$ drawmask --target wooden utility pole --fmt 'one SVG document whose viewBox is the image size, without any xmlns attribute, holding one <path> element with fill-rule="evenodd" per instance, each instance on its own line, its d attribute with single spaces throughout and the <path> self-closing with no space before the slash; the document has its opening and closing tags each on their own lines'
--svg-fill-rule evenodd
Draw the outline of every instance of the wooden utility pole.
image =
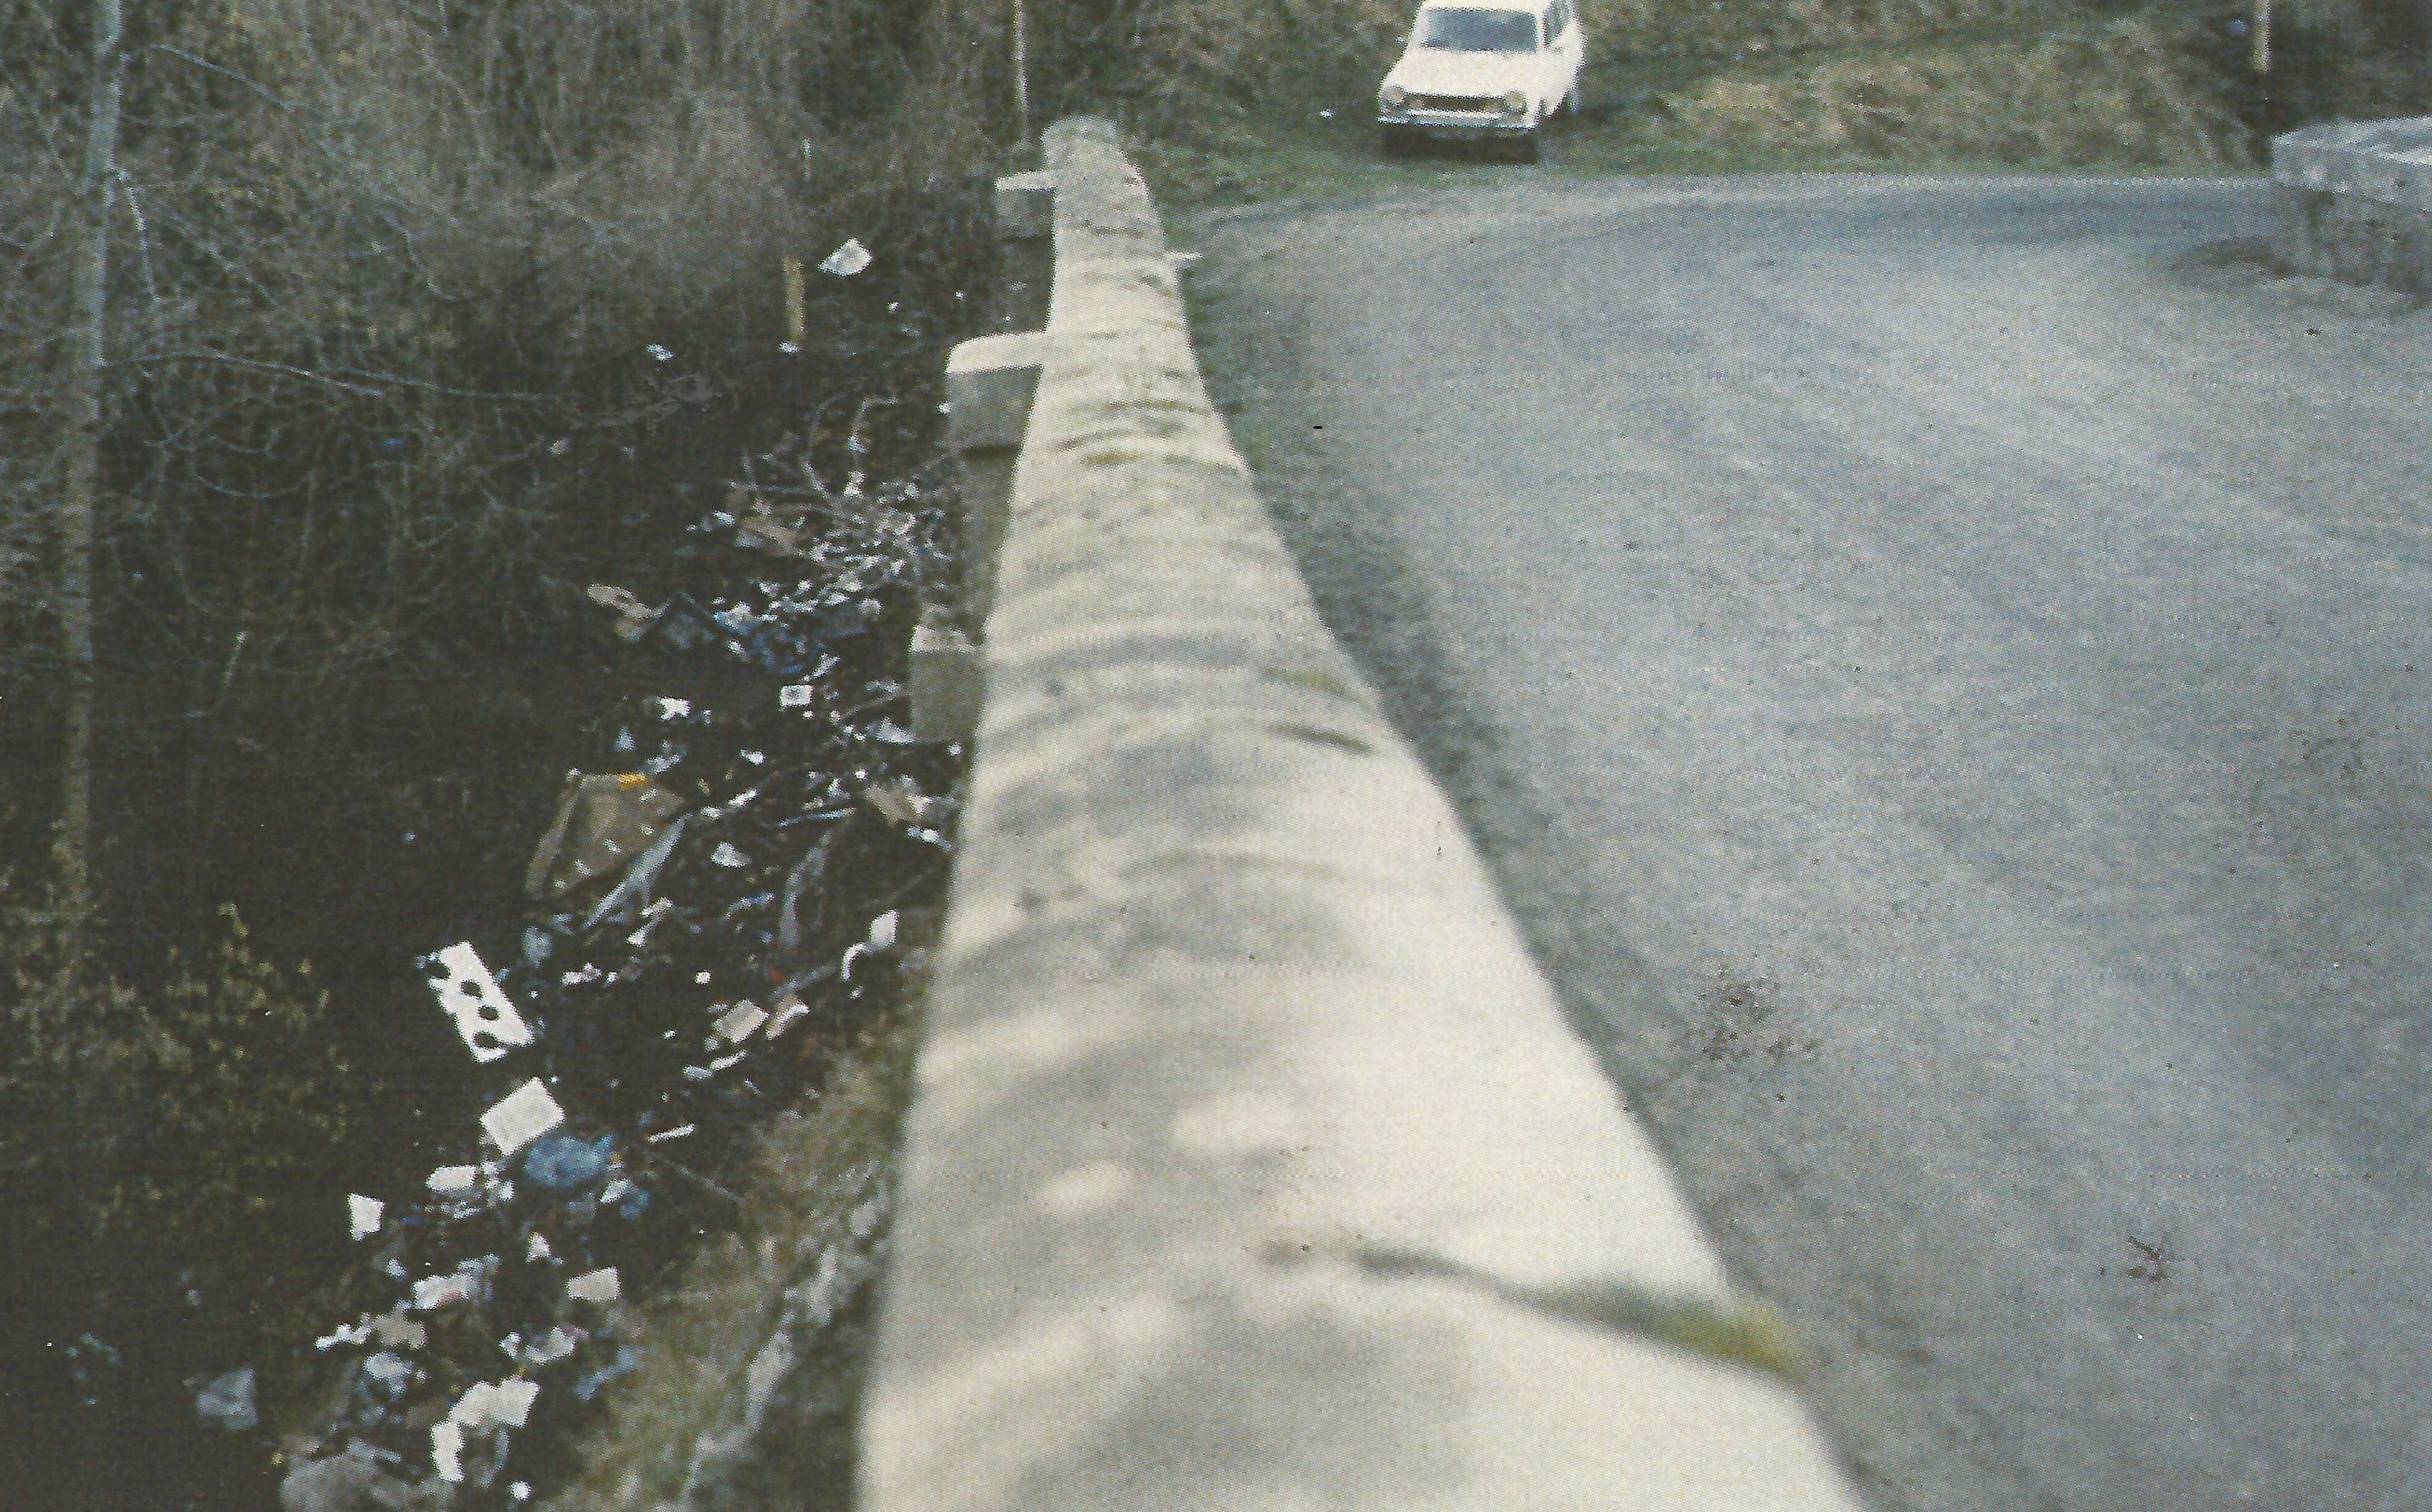
<svg viewBox="0 0 2432 1512">
<path fill-rule="evenodd" d="M 60 748 L 60 804 L 54 835 L 54 874 L 68 932 L 68 971 L 79 969 L 93 904 L 92 845 L 93 740 L 95 673 L 93 589 L 103 404 L 104 337 L 122 89 L 123 0 L 92 0 L 92 49 L 86 152 L 77 189 L 78 234 L 74 272 L 62 462 L 62 492 L 57 523 L 55 597 L 65 686 Z"/>
<path fill-rule="evenodd" d="M 2271 71 L 2271 33 L 2272 14 L 2272 0 L 2253 0 L 2253 20 L 2251 25 L 2251 59 L 2253 71 L 2258 76 L 2268 76 Z"/>
</svg>

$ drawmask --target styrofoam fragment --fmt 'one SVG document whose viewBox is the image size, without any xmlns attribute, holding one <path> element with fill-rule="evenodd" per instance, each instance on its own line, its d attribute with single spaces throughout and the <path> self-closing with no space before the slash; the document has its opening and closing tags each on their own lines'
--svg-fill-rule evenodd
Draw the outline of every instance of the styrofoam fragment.
<svg viewBox="0 0 2432 1512">
<path fill-rule="evenodd" d="M 502 1057 L 511 1050 L 532 1045 L 533 1033 L 503 993 L 469 941 L 443 949 L 435 958 L 443 972 L 430 978 L 430 987 L 443 1011 L 450 1015 L 460 1035 L 478 1063 L 487 1064 Z"/>
<path fill-rule="evenodd" d="M 731 1043 L 738 1044 L 746 1039 L 769 1018 L 768 1012 L 747 999 L 737 1003 L 715 1022 L 714 1031 L 716 1034 Z"/>
<path fill-rule="evenodd" d="M 872 260 L 871 253 L 855 238 L 851 238 L 834 250 L 819 266 L 821 272 L 835 277 L 849 277 L 856 276 L 867 269 Z"/>
<path fill-rule="evenodd" d="M 504 1155 L 511 1155 L 564 1121 L 565 1115 L 543 1083 L 533 1078 L 490 1108 L 481 1117 L 482 1129 Z"/>
<path fill-rule="evenodd" d="M 469 1195 L 479 1184 L 480 1169 L 474 1164 L 435 1168 L 426 1179 L 426 1187 L 434 1194 L 444 1197 L 458 1197 Z"/>
<path fill-rule="evenodd" d="M 350 1234 L 352 1239 L 359 1241 L 377 1235 L 380 1229 L 384 1214 L 384 1204 L 380 1200 L 357 1194 L 350 1194 L 347 1200 Z"/>
</svg>

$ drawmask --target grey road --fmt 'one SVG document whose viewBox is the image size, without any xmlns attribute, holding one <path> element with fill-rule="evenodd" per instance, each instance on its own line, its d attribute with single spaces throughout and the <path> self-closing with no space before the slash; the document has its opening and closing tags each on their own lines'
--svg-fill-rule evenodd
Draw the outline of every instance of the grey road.
<svg viewBox="0 0 2432 1512">
<path fill-rule="evenodd" d="M 2132 1512 L 2432 1507 L 2432 314 L 2320 283 L 2272 278 L 2239 252 L 2265 221 L 2259 183 L 1908 180 L 1593 181 L 1519 175 L 1321 209 L 1231 212 L 1182 227 L 1210 376 L 1322 599 L 1455 792 L 1581 1024 L 1668 1150 L 1724 1253 L 1812 1351 L 1814 1400 L 1880 1507 Z"/>
</svg>

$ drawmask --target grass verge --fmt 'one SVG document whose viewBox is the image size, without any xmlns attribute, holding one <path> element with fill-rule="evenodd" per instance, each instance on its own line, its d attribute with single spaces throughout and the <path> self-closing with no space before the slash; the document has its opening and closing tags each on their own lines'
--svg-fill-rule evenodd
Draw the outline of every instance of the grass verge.
<svg viewBox="0 0 2432 1512">
<path fill-rule="evenodd" d="M 2003 20 L 1900 42 L 1854 42 L 1733 58 L 1672 56 L 1607 62 L 1589 70 L 1584 117 L 1554 128 L 1543 168 L 1526 169 L 1453 146 L 1410 161 L 1382 159 L 1366 99 L 1302 103 L 1202 124 L 1187 138 L 1151 132 L 1134 154 L 1165 207 L 1182 210 L 1509 181 L 1513 175 L 1719 175 L 1775 172 L 2235 174 L 2255 171 L 2250 139 L 2196 23 L 2159 9 L 2101 18 L 2072 11 L 2037 23 Z"/>
<path fill-rule="evenodd" d="M 732 1504 L 760 1494 L 760 1504 L 839 1510 L 852 1503 L 853 1425 L 892 1209 L 895 1142 L 910 1095 L 925 950 L 907 953 L 899 998 L 840 1059 L 827 1092 L 772 1123 L 737 1193 L 744 1199 L 745 1227 L 707 1245 L 688 1262 L 679 1282 L 639 1306 L 634 1320 L 645 1361 L 608 1414 L 574 1449 L 576 1475 L 547 1505 L 553 1512 L 608 1512 Z"/>
</svg>

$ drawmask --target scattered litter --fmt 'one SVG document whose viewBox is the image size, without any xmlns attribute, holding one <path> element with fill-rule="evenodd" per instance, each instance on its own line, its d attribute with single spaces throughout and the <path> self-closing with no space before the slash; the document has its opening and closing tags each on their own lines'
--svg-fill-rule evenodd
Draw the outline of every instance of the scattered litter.
<svg viewBox="0 0 2432 1512">
<path fill-rule="evenodd" d="M 537 1078 L 527 1083 L 481 1115 L 482 1129 L 502 1153 L 510 1156 L 563 1121 L 565 1115 L 547 1088 Z"/>
<path fill-rule="evenodd" d="M 836 277 L 851 277 L 866 270 L 872 261 L 871 253 L 856 239 L 849 239 L 819 264 L 819 271 Z"/>
<path fill-rule="evenodd" d="M 493 1391 L 489 1406 L 489 1416 L 494 1422 L 505 1427 L 521 1428 L 526 1424 L 531 1408 L 537 1399 L 541 1389 L 538 1383 L 524 1377 L 498 1383 Z"/>
<path fill-rule="evenodd" d="M 525 875 L 525 896 L 537 900 L 556 900 L 622 875 L 638 856 L 645 853 L 686 805 L 684 799 L 639 773 L 599 776 L 568 772 L 553 821 L 537 845 Z"/>
<path fill-rule="evenodd" d="M 468 938 L 426 959 L 430 988 L 468 1049 L 480 1127 L 432 1148 L 419 1190 L 347 1200 L 347 1232 L 366 1246 L 340 1314 L 305 1359 L 316 1383 L 279 1497 L 287 1512 L 510 1504 L 547 1496 L 565 1460 L 561 1441 L 603 1389 L 640 1368 L 644 1344 L 616 1302 L 652 1285 L 699 1230 L 731 1221 L 740 1201 L 724 1185 L 762 1117 L 815 1093 L 829 1053 L 884 991 L 909 916 L 942 886 L 961 748 L 922 722 L 909 645 L 924 611 L 953 595 L 954 533 L 945 464 L 906 482 L 875 476 L 866 426 L 872 400 L 840 439 L 819 419 L 822 456 L 845 470 L 839 487 L 795 438 L 761 455 L 670 552 L 666 577 L 590 587 L 586 597 L 614 617 L 606 647 L 633 690 L 601 716 L 525 867 L 522 914 L 483 926 L 497 970 Z M 848 241 L 830 273 L 851 277 L 869 266 L 868 248 Z"/>
<path fill-rule="evenodd" d="M 486 1064 L 503 1057 L 512 1049 L 527 1047 L 533 1043 L 531 1030 L 498 986 L 472 945 L 468 941 L 445 949 L 434 959 L 441 972 L 431 977 L 430 985 L 440 1005 L 454 1020 L 459 1033 L 478 1062 Z"/>
<path fill-rule="evenodd" d="M 480 1425 L 491 1420 L 498 1390 L 497 1385 L 486 1381 L 481 1381 L 468 1387 L 448 1413 L 449 1420 L 464 1425 Z"/>
<path fill-rule="evenodd" d="M 431 1458 L 436 1472 L 443 1481 L 452 1484 L 461 1483 L 464 1478 L 461 1456 L 464 1446 L 463 1425 L 451 1417 L 433 1425 L 431 1430 Z"/>
<path fill-rule="evenodd" d="M 256 1375 L 254 1368 L 246 1367 L 228 1372 L 210 1381 L 196 1395 L 195 1409 L 202 1420 L 229 1433 L 249 1433 L 261 1424 L 255 1398 Z"/>
<path fill-rule="evenodd" d="M 602 1304 L 616 1302 L 621 1295 L 618 1272 L 612 1266 L 570 1279 L 566 1286 L 568 1299 Z"/>
<path fill-rule="evenodd" d="M 585 591 L 591 601 L 618 613 L 619 621 L 615 633 L 627 642 L 638 642 L 657 620 L 660 611 L 650 606 L 627 589 L 614 585 L 594 583 Z"/>
<path fill-rule="evenodd" d="M 369 1342 L 375 1331 L 366 1318 L 354 1324 L 342 1327 L 314 1340 L 315 1351 L 324 1353 L 342 1346 L 358 1346 Z"/>
<path fill-rule="evenodd" d="M 664 363 L 672 360 L 674 356 L 671 350 L 659 344 L 651 344 L 645 348 L 646 354 L 655 361 Z"/>
<path fill-rule="evenodd" d="M 391 1314 L 372 1320 L 371 1335 L 384 1349 L 419 1351 L 428 1346 L 428 1330 L 421 1321 L 407 1318 L 400 1314 Z"/>
<path fill-rule="evenodd" d="M 713 1032 L 717 1036 L 734 1044 L 740 1044 L 769 1018 L 768 1013 L 748 1000 L 736 1004 L 716 1021 Z"/>
<path fill-rule="evenodd" d="M 536 1140 L 523 1156 L 522 1170 L 525 1178 L 542 1189 L 558 1195 L 577 1191 L 602 1178 L 608 1168 L 613 1139 L 587 1142 L 572 1135 L 553 1134 Z"/>
</svg>

